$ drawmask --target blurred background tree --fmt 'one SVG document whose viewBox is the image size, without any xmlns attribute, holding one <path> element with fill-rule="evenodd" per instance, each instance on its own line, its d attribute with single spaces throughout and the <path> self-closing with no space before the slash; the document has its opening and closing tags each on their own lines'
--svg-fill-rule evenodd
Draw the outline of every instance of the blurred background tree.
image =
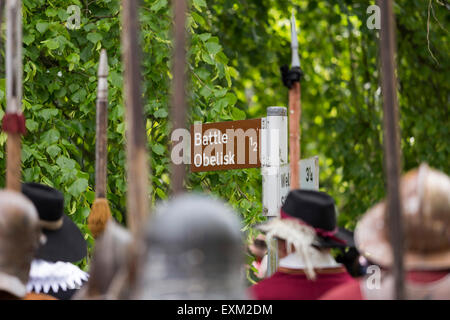
<svg viewBox="0 0 450 320">
<path fill-rule="evenodd" d="M 376 1 L 282 1 L 261 0 L 244 2 L 230 1 L 209 1 L 211 26 L 220 39 L 230 63 L 240 74 L 232 86 L 238 98 L 237 105 L 246 110 L 249 118 L 265 116 L 266 106 L 278 105 L 287 106 L 289 93 L 280 80 L 279 66 L 290 63 L 290 12 L 294 9 L 299 29 L 299 48 L 302 67 L 305 75 L 301 82 L 302 88 L 302 137 L 301 154 L 303 158 L 319 155 L 320 169 L 320 189 L 334 195 L 339 208 L 341 224 L 353 229 L 359 215 L 386 194 L 383 167 L 382 108 L 379 71 L 378 42 L 379 32 L 368 28 L 366 22 L 370 15 L 366 9 Z M 421 0 L 406 1 L 396 0 L 395 7 L 397 24 L 398 63 L 400 118 L 404 171 L 412 169 L 424 161 L 448 174 L 450 170 L 450 135 L 449 126 L 450 96 L 448 24 L 450 17 L 450 6 L 446 2 Z"/>
<path fill-rule="evenodd" d="M 263 117 L 268 106 L 288 106 L 288 91 L 281 83 L 279 66 L 290 63 L 290 13 L 294 10 L 298 25 L 301 64 L 305 75 L 302 81 L 302 158 L 320 155 L 320 188 L 335 197 L 340 212 L 339 223 L 353 229 L 359 215 L 384 196 L 381 96 L 379 82 L 378 31 L 368 29 L 366 22 L 370 15 L 365 11 L 374 1 L 245 0 L 192 0 L 188 20 L 190 39 L 188 58 L 190 121 L 211 122 Z M 108 197 L 114 217 L 125 225 L 126 192 L 124 135 L 125 131 L 120 53 L 120 1 L 116 0 L 23 0 L 24 44 L 24 108 L 28 130 L 23 147 L 23 180 L 45 183 L 63 191 L 66 199 L 66 211 L 82 230 L 91 245 L 93 241 L 85 223 L 94 197 L 96 72 L 100 48 L 107 48 L 110 68 L 109 80 Z M 399 94 L 404 171 L 409 170 L 424 161 L 448 174 L 450 143 L 449 114 L 450 96 L 448 27 L 450 7 L 444 0 L 396 0 Z M 151 164 L 152 203 L 169 196 L 169 113 L 172 40 L 171 36 L 172 16 L 170 0 L 142 0 L 140 9 L 143 90 Z M 261 200 L 261 177 L 258 169 L 188 174 L 188 190 L 207 192 L 224 199 L 239 211 L 244 220 L 243 229 L 248 237 L 252 236 L 252 225 L 263 220 Z M 6 27 L 3 22 L 0 47 L 0 118 L 5 110 L 4 48 Z M 70 31 L 65 25 L 71 13 L 66 8 L 75 4 L 81 8 L 81 27 Z M 0 186 L 4 184 L 6 134 L 0 133 Z"/>
</svg>

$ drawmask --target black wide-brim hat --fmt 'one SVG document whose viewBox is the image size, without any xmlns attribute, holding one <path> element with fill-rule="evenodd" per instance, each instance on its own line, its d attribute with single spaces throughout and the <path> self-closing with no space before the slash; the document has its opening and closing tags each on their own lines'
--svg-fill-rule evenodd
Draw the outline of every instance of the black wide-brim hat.
<svg viewBox="0 0 450 320">
<path fill-rule="evenodd" d="M 256 227 L 264 232 L 270 233 L 275 236 L 289 241 L 294 239 L 298 233 L 305 233 L 305 237 L 314 232 L 314 238 L 312 245 L 319 248 L 340 248 L 355 247 L 353 232 L 337 226 L 337 217 L 335 207 L 334 199 L 326 193 L 318 191 L 297 189 L 290 191 L 281 209 L 279 218 L 274 218 L 263 224 Z"/>
<path fill-rule="evenodd" d="M 22 193 L 30 199 L 37 209 L 42 227 L 42 231 L 46 238 L 45 244 L 41 245 L 36 253 L 35 258 L 53 262 L 61 261 L 64 262 L 78 262 L 87 256 L 87 244 L 81 232 L 74 222 L 64 213 L 64 198 L 61 192 L 51 187 L 36 183 L 26 183 L 22 185 Z"/>
<path fill-rule="evenodd" d="M 342 227 L 338 227 L 336 232 L 333 238 L 328 237 L 324 237 L 317 235 L 316 241 L 318 247 L 323 248 L 347 248 L 347 247 L 351 248 L 355 247 L 354 238 L 353 232 Z"/>
</svg>

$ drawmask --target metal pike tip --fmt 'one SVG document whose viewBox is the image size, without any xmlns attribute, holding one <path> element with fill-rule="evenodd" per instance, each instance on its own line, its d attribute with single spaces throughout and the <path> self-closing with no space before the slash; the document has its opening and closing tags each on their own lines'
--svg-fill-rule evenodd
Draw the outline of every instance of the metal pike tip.
<svg viewBox="0 0 450 320">
<path fill-rule="evenodd" d="M 5 52 L 6 56 L 6 80 L 7 102 L 7 106 L 6 108 L 8 113 L 17 113 L 21 111 L 22 91 L 22 75 L 23 71 L 22 58 L 22 7 L 21 1 L 17 0 L 10 0 L 6 2 L 6 19 L 7 23 L 6 32 L 6 48 Z"/>
<path fill-rule="evenodd" d="M 298 51 L 298 41 L 296 27 L 296 23 L 295 18 L 294 11 L 292 11 L 291 22 L 291 40 L 292 58 L 291 67 L 300 67 L 300 61 Z"/>
<path fill-rule="evenodd" d="M 107 77 L 108 75 L 108 68 L 109 70 L 107 58 L 107 53 L 105 49 L 102 49 L 100 55 L 98 71 L 98 77 Z"/>
<path fill-rule="evenodd" d="M 98 77 L 97 98 L 99 100 L 107 100 L 108 94 L 108 82 L 107 84 L 108 68 L 109 70 L 107 59 L 107 54 L 105 49 L 102 49 L 100 55 L 98 70 Z"/>
</svg>

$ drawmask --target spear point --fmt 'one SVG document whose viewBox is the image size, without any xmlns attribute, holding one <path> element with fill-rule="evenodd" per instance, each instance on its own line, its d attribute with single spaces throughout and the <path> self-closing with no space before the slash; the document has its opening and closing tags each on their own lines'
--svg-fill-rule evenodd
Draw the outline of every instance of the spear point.
<svg viewBox="0 0 450 320">
<path fill-rule="evenodd" d="M 107 79 L 109 69 L 107 59 L 107 54 L 105 49 L 102 49 L 100 55 L 98 70 L 98 88 L 97 97 L 99 100 L 103 100 L 107 99 L 108 92 L 108 88 Z"/>
<path fill-rule="evenodd" d="M 292 68 L 296 67 L 300 67 L 300 61 L 298 51 L 298 41 L 296 27 L 296 23 L 295 18 L 294 11 L 292 11 L 291 22 L 291 39 L 292 59 L 291 66 Z"/>
<path fill-rule="evenodd" d="M 98 77 L 107 77 L 108 75 L 109 68 L 108 66 L 107 53 L 105 49 L 102 49 L 100 55 L 98 71 Z"/>
</svg>

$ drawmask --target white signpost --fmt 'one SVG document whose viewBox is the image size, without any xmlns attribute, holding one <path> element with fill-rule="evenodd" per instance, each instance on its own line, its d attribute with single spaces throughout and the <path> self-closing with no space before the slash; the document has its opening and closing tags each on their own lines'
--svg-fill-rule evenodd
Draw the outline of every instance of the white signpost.
<svg viewBox="0 0 450 320">
<path fill-rule="evenodd" d="M 287 109 L 284 107 L 269 107 L 267 110 L 267 118 L 262 119 L 261 142 L 261 163 L 263 203 L 263 212 L 265 216 L 272 217 L 278 217 L 281 206 L 289 190 L 290 181 L 289 174 L 287 130 Z"/>
<path fill-rule="evenodd" d="M 289 191 L 290 183 L 290 170 L 288 160 L 288 132 L 287 128 L 288 122 L 286 107 L 269 107 L 267 110 L 267 117 L 262 120 L 261 141 L 261 162 L 263 205 L 263 214 L 271 218 L 279 216 L 280 209 Z M 277 244 L 277 240 L 272 240 L 268 245 L 267 275 L 273 274 L 277 268 L 278 264 Z"/>
<path fill-rule="evenodd" d="M 260 155 L 261 161 L 263 208 L 263 214 L 270 219 L 274 217 L 279 217 L 281 207 L 285 200 L 290 190 L 290 169 L 288 159 L 288 129 L 287 109 L 284 107 L 269 107 L 267 110 L 267 117 L 262 119 L 261 126 L 261 146 Z M 301 189 L 319 190 L 319 169 L 318 156 L 306 159 L 300 161 L 300 172 L 299 176 Z M 277 240 L 273 240 L 268 245 L 268 256 L 267 275 L 269 276 L 275 272 L 278 266 Z"/>
</svg>

